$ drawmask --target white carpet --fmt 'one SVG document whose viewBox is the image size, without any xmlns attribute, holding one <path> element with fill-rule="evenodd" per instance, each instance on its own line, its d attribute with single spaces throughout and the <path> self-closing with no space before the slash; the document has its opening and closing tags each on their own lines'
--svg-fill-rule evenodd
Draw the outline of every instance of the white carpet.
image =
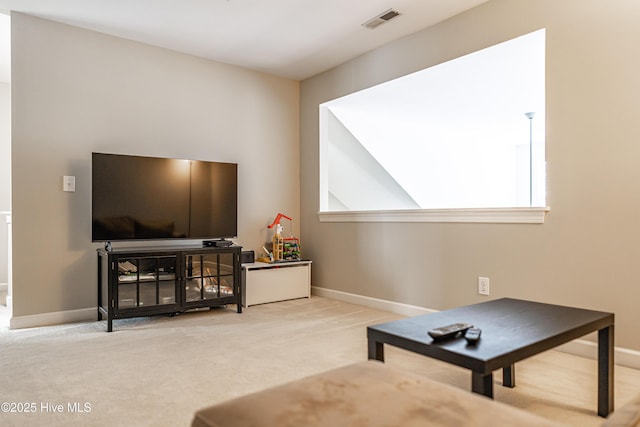
<svg viewBox="0 0 640 427">
<path fill-rule="evenodd" d="M 366 360 L 366 326 L 400 318 L 394 314 L 319 297 L 304 299 L 250 307 L 241 314 L 236 313 L 235 307 L 185 314 L 172 318 L 163 316 L 114 321 L 114 332 L 107 334 L 105 321 L 8 331 L 6 327 L 0 328 L 0 402 L 13 402 L 15 410 L 23 410 L 26 403 L 35 413 L 0 413 L 0 426 L 188 426 L 195 411 L 211 404 L 357 361 Z M 566 424 L 577 426 L 598 426 L 602 420 L 595 415 L 596 371 L 595 361 L 555 352 L 548 352 L 517 365 L 517 386 L 514 390 L 501 387 L 496 373 L 496 399 Z M 468 390 L 471 374 L 466 370 L 388 347 L 387 363 L 399 365 Z M 638 372 L 627 368 L 616 368 L 616 403 L 622 404 L 633 396 L 635 384 L 640 384 Z"/>
</svg>

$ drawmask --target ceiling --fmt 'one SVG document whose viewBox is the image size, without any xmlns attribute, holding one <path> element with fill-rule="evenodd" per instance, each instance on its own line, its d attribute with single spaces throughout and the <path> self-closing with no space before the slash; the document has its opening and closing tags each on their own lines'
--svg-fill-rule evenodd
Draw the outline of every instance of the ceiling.
<svg viewBox="0 0 640 427">
<path fill-rule="evenodd" d="M 302 80 L 329 69 L 382 45 L 435 24 L 487 1 L 483 0 L 205 0 L 0 0 L 0 10 L 20 12 L 136 41 L 297 80 Z M 400 16 L 372 30 L 361 27 L 361 24 L 389 9 L 398 10 Z"/>
</svg>

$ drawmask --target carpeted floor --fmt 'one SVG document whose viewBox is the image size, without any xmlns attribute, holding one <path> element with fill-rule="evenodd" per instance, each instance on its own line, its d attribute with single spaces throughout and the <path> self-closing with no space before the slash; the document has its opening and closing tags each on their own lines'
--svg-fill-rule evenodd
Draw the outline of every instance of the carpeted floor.
<svg viewBox="0 0 640 427">
<path fill-rule="evenodd" d="M 0 412 L 0 426 L 188 426 L 195 410 L 214 403 L 354 362 L 366 360 L 366 326 L 400 318 L 394 314 L 315 296 L 311 298 L 250 307 L 241 314 L 237 314 L 234 307 L 185 314 L 171 318 L 163 316 L 115 321 L 113 333 L 106 333 L 106 322 L 94 322 L 8 331 L 6 325 L 0 324 L 0 402 L 10 402 L 18 413 Z M 551 351 L 517 364 L 517 387 L 509 390 L 496 384 L 495 399 L 571 426 L 599 426 L 603 420 L 596 416 L 596 361 Z M 466 370 L 388 347 L 387 363 L 401 366 L 468 390 L 471 375 Z M 640 391 L 640 371 L 616 366 L 616 407 L 620 406 Z M 25 414 L 24 409 L 36 409 Z"/>
</svg>

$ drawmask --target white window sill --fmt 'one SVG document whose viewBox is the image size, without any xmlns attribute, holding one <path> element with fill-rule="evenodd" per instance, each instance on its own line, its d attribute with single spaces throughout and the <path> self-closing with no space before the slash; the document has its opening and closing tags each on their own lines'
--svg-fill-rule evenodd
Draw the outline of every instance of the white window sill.
<svg viewBox="0 0 640 427">
<path fill-rule="evenodd" d="M 446 209 L 393 210 L 385 211 L 380 210 L 374 211 L 342 211 L 318 212 L 320 222 L 445 222 L 468 223 L 532 223 L 539 224 L 544 223 L 546 213 L 550 211 L 550 207 L 524 207 L 518 208 Z"/>
</svg>

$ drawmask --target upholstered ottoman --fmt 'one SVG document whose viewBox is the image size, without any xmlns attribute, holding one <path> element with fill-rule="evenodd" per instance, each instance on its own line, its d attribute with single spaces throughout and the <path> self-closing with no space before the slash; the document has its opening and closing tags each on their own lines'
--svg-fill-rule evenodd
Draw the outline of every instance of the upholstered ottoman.
<svg viewBox="0 0 640 427">
<path fill-rule="evenodd" d="M 468 426 L 495 426 L 542 427 L 559 425 L 548 420 L 470 392 L 452 387 L 409 372 L 393 368 L 376 361 L 367 361 L 340 368 L 225 402 L 198 411 L 193 418 L 192 427 L 248 426 L 300 427 L 325 426 L 329 427 L 346 426 L 370 427 L 383 426 L 449 426 L 453 427 Z"/>
</svg>

